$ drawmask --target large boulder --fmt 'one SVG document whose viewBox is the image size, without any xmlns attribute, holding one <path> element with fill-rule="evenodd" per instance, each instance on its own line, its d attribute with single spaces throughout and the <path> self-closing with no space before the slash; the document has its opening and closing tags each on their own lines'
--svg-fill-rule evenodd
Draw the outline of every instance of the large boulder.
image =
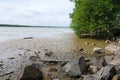
<svg viewBox="0 0 120 80">
<path fill-rule="evenodd" d="M 113 65 L 109 65 L 104 67 L 95 74 L 97 76 L 101 76 L 102 80 L 111 80 L 114 75 L 115 75 L 116 71 L 114 66 Z"/>
<path fill-rule="evenodd" d="M 105 67 L 104 67 L 95 74 L 93 75 L 84 75 L 82 76 L 82 80 L 112 80 L 112 79 L 116 72 L 114 66 L 110 65 L 109 65 Z"/>
<path fill-rule="evenodd" d="M 69 62 L 62 67 L 62 71 L 63 75 L 67 75 L 69 77 L 80 77 L 82 73 L 83 75 L 86 69 L 86 66 L 84 57 L 80 57 L 80 58 L 73 60 Z"/>
<path fill-rule="evenodd" d="M 19 80 L 43 80 L 43 75 L 39 68 L 38 69 L 37 65 L 33 64 L 31 65 L 30 65 L 26 67 L 25 68 L 24 73 L 21 79 Z"/>
</svg>

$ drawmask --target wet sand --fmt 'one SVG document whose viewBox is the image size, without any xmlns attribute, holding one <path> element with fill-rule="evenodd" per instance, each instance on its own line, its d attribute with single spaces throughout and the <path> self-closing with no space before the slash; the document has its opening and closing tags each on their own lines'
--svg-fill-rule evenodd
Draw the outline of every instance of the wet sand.
<svg viewBox="0 0 120 80">
<path fill-rule="evenodd" d="M 3 54 L 1 53 L 9 49 L 14 48 L 21 48 L 33 50 L 41 50 L 48 49 L 54 52 L 70 52 L 77 51 L 81 48 L 83 48 L 85 51 L 90 52 L 91 52 L 94 47 L 100 47 L 104 49 L 104 47 L 109 43 L 107 43 L 103 40 L 92 39 L 88 38 L 79 38 L 75 35 L 72 33 L 68 33 L 61 35 L 61 37 L 45 38 L 41 38 L 25 39 L 17 39 L 4 42 L 0 43 L 0 53 Z M 85 43 L 87 42 L 88 44 Z M 95 45 L 92 44 L 94 43 Z"/>
</svg>

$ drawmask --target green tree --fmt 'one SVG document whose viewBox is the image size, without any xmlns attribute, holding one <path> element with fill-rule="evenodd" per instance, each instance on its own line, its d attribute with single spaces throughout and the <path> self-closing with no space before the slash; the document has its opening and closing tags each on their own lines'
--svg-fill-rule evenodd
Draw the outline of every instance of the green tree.
<svg viewBox="0 0 120 80">
<path fill-rule="evenodd" d="M 79 37 L 86 36 L 97 36 L 106 38 L 108 37 L 112 37 L 120 33 L 120 0 L 70 0 L 73 1 L 75 4 L 75 9 L 74 7 L 73 12 L 74 13 L 70 14 L 71 19 L 72 17 L 71 27 Z"/>
</svg>

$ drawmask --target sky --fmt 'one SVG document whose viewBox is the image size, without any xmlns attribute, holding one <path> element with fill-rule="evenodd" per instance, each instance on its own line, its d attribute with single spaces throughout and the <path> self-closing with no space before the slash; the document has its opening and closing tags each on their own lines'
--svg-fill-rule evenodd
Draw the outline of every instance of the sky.
<svg viewBox="0 0 120 80">
<path fill-rule="evenodd" d="M 73 11 L 74 5 L 70 0 L 0 0 L 0 24 L 12 24 L 27 25 L 48 26 L 62 26 L 66 27 L 70 25 L 70 21 L 71 21 L 69 17 L 69 13 L 71 13 Z"/>
</svg>

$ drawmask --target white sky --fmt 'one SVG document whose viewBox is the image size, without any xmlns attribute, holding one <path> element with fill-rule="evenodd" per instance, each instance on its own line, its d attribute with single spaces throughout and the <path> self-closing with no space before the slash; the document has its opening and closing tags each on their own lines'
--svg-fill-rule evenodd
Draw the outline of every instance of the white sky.
<svg viewBox="0 0 120 80">
<path fill-rule="evenodd" d="M 38 25 L 43 26 L 41 25 L 48 26 L 46 25 L 51 26 L 69 26 L 70 24 L 70 22 L 69 13 L 72 12 L 74 5 L 73 3 L 68 0 L 0 0 L 0 24 L 14 24 L 31 25 Z"/>
</svg>

